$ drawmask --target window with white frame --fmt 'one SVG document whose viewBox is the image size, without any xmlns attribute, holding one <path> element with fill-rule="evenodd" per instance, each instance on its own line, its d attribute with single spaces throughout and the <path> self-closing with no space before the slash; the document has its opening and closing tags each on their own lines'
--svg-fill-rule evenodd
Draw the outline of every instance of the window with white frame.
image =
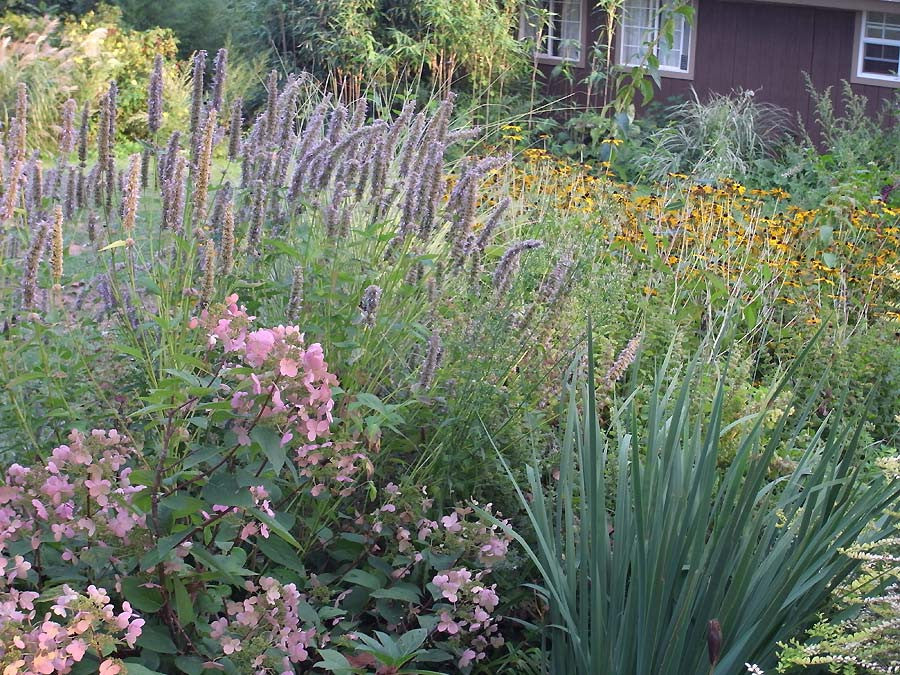
<svg viewBox="0 0 900 675">
<path fill-rule="evenodd" d="M 894 13 L 865 11 L 862 16 L 857 63 L 857 76 L 885 80 L 891 82 L 900 82 L 900 21 L 900 13 Z"/>
<path fill-rule="evenodd" d="M 619 37 L 619 63 L 623 65 L 639 65 L 644 61 L 648 48 L 652 47 L 659 62 L 659 70 L 664 71 L 687 73 L 691 70 L 691 46 L 692 34 L 691 25 L 682 14 L 673 14 L 670 0 L 624 0 Z M 660 38 L 660 32 L 665 22 L 670 19 L 674 22 L 671 43 L 664 36 Z"/>
<path fill-rule="evenodd" d="M 526 4 L 522 17 L 521 36 L 535 41 L 535 55 L 540 59 L 580 62 L 582 57 L 584 29 L 583 0 L 533 0 Z"/>
</svg>

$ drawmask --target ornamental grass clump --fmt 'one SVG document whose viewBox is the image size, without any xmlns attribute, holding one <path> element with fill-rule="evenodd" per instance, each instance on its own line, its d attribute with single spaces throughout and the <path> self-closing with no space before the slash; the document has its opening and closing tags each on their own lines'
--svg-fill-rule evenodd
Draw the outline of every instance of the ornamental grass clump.
<svg viewBox="0 0 900 675">
<path fill-rule="evenodd" d="M 764 434 L 765 412 L 737 423 L 747 427 L 733 460 L 721 475 L 716 471 L 725 391 L 721 375 L 710 413 L 698 418 L 690 406 L 697 365 L 692 365 L 679 379 L 670 375 L 668 362 L 659 370 L 646 408 L 640 410 L 632 396 L 614 413 L 610 430 L 600 428 L 590 330 L 586 379 L 579 375 L 581 356 L 572 365 L 567 419 L 561 451 L 558 483 L 551 489 L 542 484 L 537 467 L 528 467 L 525 487 L 516 487 L 535 537 L 515 536 L 543 578 L 539 591 L 551 608 L 545 624 L 550 671 L 605 674 L 714 673 L 738 675 L 748 662 L 771 667 L 777 644 L 812 623 L 836 586 L 861 566 L 841 551 L 883 540 L 895 531 L 896 519 L 883 511 L 900 497 L 900 483 L 878 479 L 864 483 L 859 464 L 862 423 L 843 422 L 839 410 L 824 420 L 809 438 L 798 434 L 813 415 L 815 395 L 782 413 L 773 431 Z M 804 438 L 794 471 L 773 481 L 768 478 L 768 465 L 778 448 Z M 702 632 L 709 625 L 709 646 Z"/>
</svg>

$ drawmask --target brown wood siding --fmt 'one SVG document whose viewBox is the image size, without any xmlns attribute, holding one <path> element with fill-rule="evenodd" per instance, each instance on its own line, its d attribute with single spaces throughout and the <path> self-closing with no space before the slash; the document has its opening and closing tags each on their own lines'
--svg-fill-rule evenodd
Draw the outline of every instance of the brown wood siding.
<svg viewBox="0 0 900 675">
<path fill-rule="evenodd" d="M 693 80 L 662 78 L 662 88 L 656 94 L 657 100 L 690 96 L 692 86 L 703 100 L 711 92 L 725 93 L 737 89 L 753 89 L 759 98 L 799 113 L 809 127 L 813 127 L 814 110 L 805 86 L 803 73 L 808 72 L 817 90 L 833 87 L 832 96 L 838 105 L 843 80 L 850 80 L 853 64 L 853 51 L 856 13 L 849 10 L 766 4 L 728 0 L 697 0 L 695 72 Z M 869 111 L 873 113 L 894 96 L 895 88 L 853 84 L 852 90 L 869 98 Z M 550 81 L 548 85 L 550 93 L 560 95 L 573 94 L 582 106 L 586 104 L 583 85 Z M 602 17 L 592 13 L 589 35 L 596 39 Z M 587 74 L 587 69 L 575 69 L 575 81 L 582 80 Z M 592 97 L 591 105 L 603 104 L 599 97 Z"/>
</svg>

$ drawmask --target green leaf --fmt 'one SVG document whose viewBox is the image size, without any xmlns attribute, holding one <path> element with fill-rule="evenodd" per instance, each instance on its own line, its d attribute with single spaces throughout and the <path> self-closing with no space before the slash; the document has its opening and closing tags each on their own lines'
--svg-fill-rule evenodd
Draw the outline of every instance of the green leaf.
<svg viewBox="0 0 900 675">
<path fill-rule="evenodd" d="M 183 539 L 187 532 L 181 531 L 161 538 L 157 545 L 141 558 L 141 568 L 145 570 L 155 566 L 166 559 L 170 553 Z"/>
<path fill-rule="evenodd" d="M 319 649 L 318 653 L 322 660 L 316 663 L 316 667 L 340 675 L 348 675 L 355 672 L 349 661 L 339 652 L 329 649 Z"/>
<path fill-rule="evenodd" d="M 204 669 L 204 660 L 193 656 L 178 656 L 175 660 L 175 665 L 179 670 L 188 675 L 203 675 Z"/>
<path fill-rule="evenodd" d="M 408 631 L 397 638 L 396 643 L 399 650 L 402 654 L 412 654 L 418 650 L 424 643 L 428 636 L 428 632 L 425 628 L 420 628 Z"/>
<path fill-rule="evenodd" d="M 358 585 L 368 589 L 375 590 L 383 588 L 384 584 L 383 579 L 361 569 L 351 569 L 343 577 L 346 582 Z"/>
<path fill-rule="evenodd" d="M 101 248 L 98 252 L 102 252 L 126 246 L 126 240 L 117 240 Z"/>
<path fill-rule="evenodd" d="M 396 600 L 413 604 L 419 602 L 421 595 L 417 588 L 410 584 L 401 587 L 400 585 L 388 588 L 382 588 L 374 590 L 370 595 L 375 598 L 380 598 Z"/>
<path fill-rule="evenodd" d="M 201 511 L 209 508 L 206 502 L 202 500 L 183 493 L 175 493 L 159 501 L 160 506 L 164 507 L 172 511 L 173 516 L 177 518 L 197 514 Z"/>
<path fill-rule="evenodd" d="M 828 252 L 824 252 L 822 255 L 823 261 L 826 266 L 833 269 L 837 266 L 837 256 L 833 253 Z"/>
<path fill-rule="evenodd" d="M 270 530 L 290 545 L 298 549 L 300 548 L 300 544 L 281 523 L 264 512 L 256 508 L 251 508 L 246 510 L 255 516 L 261 522 L 268 526 Z"/>
<path fill-rule="evenodd" d="M 163 597 L 160 591 L 156 588 L 149 588 L 144 586 L 146 579 L 139 577 L 124 577 L 121 582 L 123 595 L 128 602 L 132 604 L 135 608 L 143 612 L 154 613 L 158 611 L 163 605 Z"/>
<path fill-rule="evenodd" d="M 352 401 L 348 407 L 351 409 L 355 409 L 361 406 L 365 406 L 380 413 L 385 414 L 386 412 L 385 405 L 380 398 L 373 394 L 364 392 L 355 394 L 353 402 Z"/>
<path fill-rule="evenodd" d="M 306 571 L 305 567 L 295 547 L 291 546 L 282 539 L 273 537 L 265 538 L 259 535 L 256 539 L 256 543 L 260 550 L 266 557 L 274 562 L 299 573 L 305 575 Z"/>
<path fill-rule="evenodd" d="M 186 627 L 193 623 L 196 618 L 196 613 L 193 602 L 190 597 L 184 584 L 180 578 L 176 577 L 171 577 L 174 591 L 176 610 L 178 620 L 181 625 Z"/>
<path fill-rule="evenodd" d="M 249 433 L 252 440 L 258 443 L 266 457 L 276 474 L 280 473 L 286 461 L 286 447 L 281 444 L 281 436 L 271 428 L 258 426 Z"/>
<path fill-rule="evenodd" d="M 152 670 L 138 663 L 127 661 L 125 663 L 126 670 L 125 671 L 126 675 L 165 675 L 158 671 Z"/>
<path fill-rule="evenodd" d="M 253 498 L 248 488 L 240 486 L 235 476 L 223 469 L 211 476 L 201 493 L 202 498 L 210 505 L 214 504 L 244 508 L 249 508 L 253 506 Z"/>
<path fill-rule="evenodd" d="M 140 647 L 157 653 L 168 654 L 174 654 L 179 651 L 166 630 L 158 626 L 152 626 L 145 625 L 142 629 L 141 634 L 136 643 Z"/>
</svg>

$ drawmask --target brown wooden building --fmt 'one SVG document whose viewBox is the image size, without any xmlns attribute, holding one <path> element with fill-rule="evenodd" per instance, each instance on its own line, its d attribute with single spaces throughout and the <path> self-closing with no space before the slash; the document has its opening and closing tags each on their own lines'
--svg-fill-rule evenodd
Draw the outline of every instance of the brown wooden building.
<svg viewBox="0 0 900 675">
<path fill-rule="evenodd" d="M 900 0 L 692 0 L 695 11 L 693 23 L 673 14 L 673 41 L 657 40 L 656 55 L 660 62 L 661 88 L 656 99 L 690 95 L 692 86 L 702 99 L 710 92 L 726 93 L 738 89 L 754 90 L 758 98 L 800 113 L 808 121 L 811 117 L 811 104 L 802 73 L 808 73 L 818 91 L 833 85 L 836 95 L 845 79 L 857 93 L 867 95 L 872 112 L 891 99 L 900 85 Z M 551 78 L 549 85 L 555 93 L 579 93 L 584 104 L 586 86 L 581 83 L 589 73 L 591 46 L 603 39 L 607 19 L 592 0 L 537 0 L 537 14 L 523 14 L 522 37 L 527 37 L 541 24 L 535 59 L 548 74 L 557 66 L 564 64 L 574 77 L 568 82 L 561 78 Z M 614 36 L 614 63 L 626 66 L 638 62 L 666 19 L 668 0 L 626 0 Z M 601 104 L 600 94 L 593 93 L 590 105 Z"/>
</svg>

